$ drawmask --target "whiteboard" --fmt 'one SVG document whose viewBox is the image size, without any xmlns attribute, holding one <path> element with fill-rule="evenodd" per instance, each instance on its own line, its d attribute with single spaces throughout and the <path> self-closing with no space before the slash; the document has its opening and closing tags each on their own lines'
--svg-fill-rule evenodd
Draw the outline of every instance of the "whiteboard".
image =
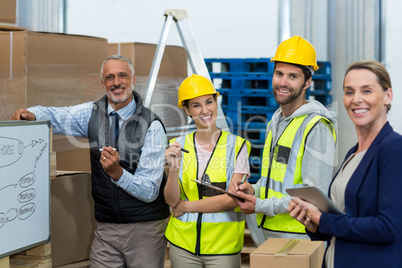
<svg viewBox="0 0 402 268">
<path fill-rule="evenodd" d="M 38 245 L 46 243 L 50 241 L 50 156 L 50 123 L 47 121 L 36 121 L 32 122 L 22 121 L 8 121 L 6 122 L 0 122 L 0 258 L 7 256 Z"/>
</svg>

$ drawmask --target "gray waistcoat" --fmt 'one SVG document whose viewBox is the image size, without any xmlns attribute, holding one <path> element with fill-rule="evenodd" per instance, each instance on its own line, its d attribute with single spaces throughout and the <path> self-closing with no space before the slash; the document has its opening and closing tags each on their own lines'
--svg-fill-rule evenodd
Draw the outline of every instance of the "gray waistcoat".
<svg viewBox="0 0 402 268">
<path fill-rule="evenodd" d="M 107 112 L 107 97 L 105 96 L 95 103 L 88 126 L 88 136 L 90 144 L 92 179 L 92 193 L 95 204 L 95 217 L 97 221 L 116 223 L 129 223 L 156 220 L 167 218 L 169 214 L 169 209 L 163 197 L 163 190 L 166 180 L 166 176 L 164 173 L 159 195 L 152 203 L 146 203 L 137 199 L 129 194 L 124 190 L 113 183 L 108 175 L 103 169 L 100 163 L 100 153 L 99 149 L 105 146 L 109 146 L 109 118 Z M 151 123 L 155 120 L 161 121 L 157 115 L 147 108 L 142 105 L 142 100 L 139 94 L 133 91 L 134 99 L 136 103 L 136 109 L 132 116 L 126 121 L 122 125 L 116 146 L 120 156 L 120 164 L 122 168 L 133 174 L 137 168 L 141 153 L 141 149 L 144 143 L 146 133 Z"/>
</svg>

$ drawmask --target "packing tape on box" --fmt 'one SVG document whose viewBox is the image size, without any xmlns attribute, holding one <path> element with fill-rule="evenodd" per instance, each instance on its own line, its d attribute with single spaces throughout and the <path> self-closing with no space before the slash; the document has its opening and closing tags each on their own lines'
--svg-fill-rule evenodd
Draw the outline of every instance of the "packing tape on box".
<svg viewBox="0 0 402 268">
<path fill-rule="evenodd" d="M 291 239 L 283 248 L 276 253 L 275 252 L 275 256 L 285 256 L 299 243 L 300 239 Z"/>
<path fill-rule="evenodd" d="M 14 69 L 12 69 L 13 65 L 12 67 L 13 61 L 13 33 L 11 30 L 10 35 L 10 78 L 14 77 L 13 76 L 12 70 Z"/>
</svg>

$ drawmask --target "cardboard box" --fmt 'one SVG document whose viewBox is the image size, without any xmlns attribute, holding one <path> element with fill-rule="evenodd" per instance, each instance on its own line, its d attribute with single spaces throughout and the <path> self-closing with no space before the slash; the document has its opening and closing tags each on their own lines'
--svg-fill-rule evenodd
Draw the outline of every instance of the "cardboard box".
<svg viewBox="0 0 402 268">
<path fill-rule="evenodd" d="M 135 43 L 109 43 L 108 50 L 108 55 L 120 55 L 128 58 L 132 61 L 136 75 L 137 76 L 149 76 L 157 46 L 156 44 L 139 43 L 133 42 Z M 164 52 L 158 75 L 158 77 L 168 77 L 185 78 L 187 75 L 187 58 L 186 53 L 183 47 L 175 46 L 166 46 Z"/>
<path fill-rule="evenodd" d="M 102 62 L 107 56 L 107 39 L 85 36 L 24 31 L 14 27 L 0 26 L 0 83 L 0 93 L 2 97 L 0 101 L 0 121 L 10 120 L 13 113 L 20 108 L 26 108 L 37 105 L 48 106 L 68 106 L 100 99 L 104 94 L 100 81 L 100 70 Z M 53 146 L 54 151 L 64 151 L 78 148 L 73 145 L 64 137 L 58 137 Z M 59 145 L 61 141 L 63 145 L 61 150 Z"/>
<path fill-rule="evenodd" d="M 96 222 L 94 218 L 94 205 L 91 193 L 91 181 L 89 172 L 79 174 L 69 174 L 59 175 L 51 181 L 51 253 L 53 266 L 64 265 L 89 259 L 90 249 L 96 227 Z"/>
<path fill-rule="evenodd" d="M 0 93 L 2 97 L 0 108 L 0 120 L 9 120 L 15 110 L 37 105 L 48 106 L 68 106 L 99 99 L 104 95 L 100 80 L 100 68 L 103 61 L 107 56 L 107 40 L 102 38 L 74 35 L 59 34 L 23 31 L 0 31 L 0 88 Z"/>
<path fill-rule="evenodd" d="M 289 268 L 293 267 L 302 268 L 321 268 L 324 254 L 324 242 L 320 241 L 311 241 L 308 239 L 302 239 L 297 242 L 291 239 L 287 239 L 271 238 L 266 241 L 250 254 L 250 268 L 272 267 L 279 268 Z M 281 254 L 287 252 L 287 254 Z"/>
<path fill-rule="evenodd" d="M 0 6 L 0 23 L 6 23 L 15 24 L 16 22 L 16 4 L 17 6 L 16 0 L 2 0 Z"/>
<path fill-rule="evenodd" d="M 90 156 L 90 152 L 88 148 L 82 148 L 71 150 L 59 152 L 56 153 L 56 164 L 57 170 L 68 171 L 87 172 L 91 172 Z"/>
</svg>

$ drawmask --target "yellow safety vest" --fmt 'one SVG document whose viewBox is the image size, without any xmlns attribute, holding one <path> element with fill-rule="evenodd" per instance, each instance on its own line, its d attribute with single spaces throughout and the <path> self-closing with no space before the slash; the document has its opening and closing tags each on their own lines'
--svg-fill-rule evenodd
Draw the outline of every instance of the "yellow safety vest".
<svg viewBox="0 0 402 268">
<path fill-rule="evenodd" d="M 179 217 L 171 217 L 166 230 L 165 236 L 170 243 L 196 255 L 227 254 L 236 254 L 241 251 L 243 245 L 244 239 L 245 217 L 238 207 L 230 210 L 216 213 L 186 213 Z M 222 131 L 204 173 L 208 175 L 212 184 L 218 185 L 221 188 L 228 189 L 235 168 L 237 157 L 243 146 L 247 146 L 248 154 L 250 151 L 250 143 L 242 138 L 224 131 Z M 191 181 L 197 179 L 198 169 L 198 161 L 195 146 L 195 132 L 172 140 L 171 143 L 175 140 L 183 147 L 189 151 L 189 153 L 183 153 L 182 163 L 179 173 L 179 181 L 181 189 L 181 199 L 187 201 L 199 200 L 214 195 L 220 194 L 219 192 L 213 193 L 205 189 L 209 189 Z"/>
<path fill-rule="evenodd" d="M 329 119 L 314 114 L 294 118 L 288 125 L 280 137 L 276 145 L 272 149 L 272 131 L 269 123 L 267 127 L 267 135 L 264 147 L 261 171 L 261 176 L 260 199 L 277 198 L 279 199 L 288 195 L 284 189 L 290 188 L 303 187 L 302 170 L 302 163 L 305 147 L 306 138 L 311 129 L 321 120 L 328 126 L 332 133 L 334 139 L 336 142 L 336 134 L 333 125 Z M 295 233 L 305 233 L 305 227 L 287 213 L 278 214 L 272 217 L 261 213 L 257 214 L 257 222 L 260 227 L 271 231 L 275 231 Z"/>
</svg>

